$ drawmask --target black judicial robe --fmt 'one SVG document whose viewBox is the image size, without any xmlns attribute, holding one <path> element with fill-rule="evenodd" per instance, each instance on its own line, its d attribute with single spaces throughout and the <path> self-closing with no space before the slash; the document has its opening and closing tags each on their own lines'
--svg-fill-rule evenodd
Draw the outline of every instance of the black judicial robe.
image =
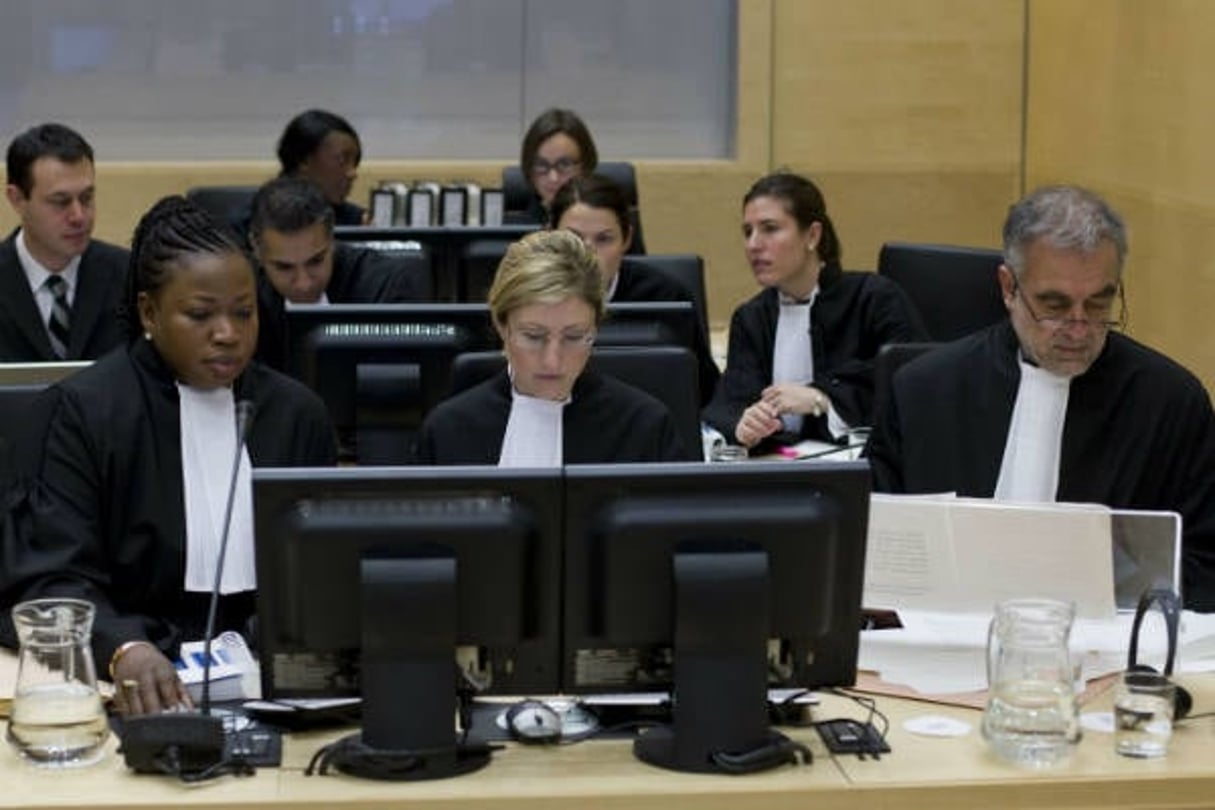
<svg viewBox="0 0 1215 810">
<path fill-rule="evenodd" d="M 811 344 L 814 367 L 813 386 L 826 393 L 837 412 L 851 426 L 870 425 L 873 405 L 873 367 L 877 353 L 885 343 L 923 341 L 929 339 L 918 313 L 901 288 L 885 278 L 869 272 L 842 271 L 837 264 L 824 265 L 819 278 L 819 292 L 811 306 Z M 703 412 L 706 421 L 732 441 L 743 411 L 761 398 L 762 391 L 772 383 L 775 341 L 779 310 L 779 292 L 774 288 L 766 288 L 736 309 L 731 321 L 727 364 L 713 399 Z M 826 417 L 805 416 L 801 436 L 782 433 L 770 438 L 783 442 L 794 442 L 803 438 L 830 440 Z"/>
<path fill-rule="evenodd" d="M 171 656 L 181 641 L 201 638 L 206 621 L 208 595 L 185 592 L 185 517 L 178 394 L 173 375 L 149 342 L 139 339 L 46 391 L 39 401 L 41 423 L 32 433 L 33 443 L 21 448 L 26 492 L 15 508 L 16 538 L 0 551 L 0 600 L 6 607 L 22 599 L 65 595 L 92 601 L 97 610 L 92 639 L 95 659 L 103 670 L 118 645 L 128 640 L 147 639 Z M 248 436 L 248 450 L 253 466 L 322 466 L 336 463 L 336 441 L 323 403 L 303 385 L 253 362 L 236 382 L 236 398 L 250 398 L 257 407 Z M 227 595 L 221 600 L 222 628 L 242 630 L 254 607 L 253 593 Z"/>
<path fill-rule="evenodd" d="M 660 272 L 634 266 L 621 266 L 618 272 L 616 287 L 612 300 L 620 302 L 675 301 L 691 301 L 690 293 L 675 280 Z M 696 354 L 701 407 L 705 406 L 712 397 L 720 377 L 720 371 L 712 357 L 708 337 L 698 325 L 696 330 L 694 350 Z"/>
<path fill-rule="evenodd" d="M 430 279 L 418 277 L 410 266 L 404 266 L 400 258 L 371 249 L 335 240 L 333 244 L 333 271 L 325 292 L 330 303 L 409 303 L 429 300 Z M 278 371 L 288 370 L 287 354 L 289 343 L 284 300 L 266 277 L 264 271 L 258 272 L 259 333 L 257 358 Z"/>
<path fill-rule="evenodd" d="M 92 360 L 121 345 L 125 339 L 125 329 L 119 322 L 118 309 L 123 301 L 130 252 L 117 246 L 93 239 L 82 254 L 77 276 L 77 286 L 72 305 L 68 360 Z M 45 362 L 58 360 L 51 347 L 47 330 L 19 259 L 15 242 L 17 229 L 0 246 L 0 362 Z"/>
<path fill-rule="evenodd" d="M 1117 508 L 1179 511 L 1183 519 L 1183 588 L 1187 608 L 1215 611 L 1215 421 L 1209 396 L 1199 380 L 1177 363 L 1120 333 L 1110 333 L 1105 348 L 1090 368 L 1071 381 L 1063 431 L 1057 497 L 1058 501 L 1101 503 Z M 891 402 L 877 420 L 867 450 L 879 491 L 912 493 L 953 492 L 966 496 L 991 497 L 995 490 L 1020 380 L 1017 337 L 1008 320 L 917 358 L 895 374 Z"/>
<path fill-rule="evenodd" d="M 563 414 L 563 463 L 573 464 L 700 460 L 699 454 L 683 446 L 670 413 L 659 400 L 612 377 L 585 370 L 577 380 Z M 439 404 L 427 417 L 419 432 L 416 459 L 419 464 L 446 465 L 498 465 L 512 403 L 511 383 L 506 369 L 492 378 Z"/>
</svg>

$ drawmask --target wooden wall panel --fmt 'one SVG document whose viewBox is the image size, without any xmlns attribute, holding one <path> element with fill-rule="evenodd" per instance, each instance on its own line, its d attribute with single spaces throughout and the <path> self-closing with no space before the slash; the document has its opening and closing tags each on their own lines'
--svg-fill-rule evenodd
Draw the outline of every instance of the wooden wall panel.
<svg viewBox="0 0 1215 810">
<path fill-rule="evenodd" d="M 893 239 L 993 245 L 1008 205 L 1019 194 L 1024 0 L 915 0 L 852 0 L 846 3 L 777 0 L 774 25 L 773 165 L 789 167 L 821 181 L 845 248 L 845 264 L 854 268 L 873 268 L 881 242 Z"/>
<path fill-rule="evenodd" d="M 1126 272 L 1131 334 L 1183 363 L 1202 378 L 1209 391 L 1215 384 L 1215 331 L 1210 326 L 1215 297 L 1215 149 L 1215 111 L 1209 81 L 1215 73 L 1215 51 L 1210 34 L 1215 30 L 1215 4 L 1194 0 L 1161 0 L 1147 4 L 1130 0 L 1030 0 L 1026 173 L 1028 185 L 1073 181 L 1103 193 L 1128 221 L 1130 252 Z"/>
</svg>

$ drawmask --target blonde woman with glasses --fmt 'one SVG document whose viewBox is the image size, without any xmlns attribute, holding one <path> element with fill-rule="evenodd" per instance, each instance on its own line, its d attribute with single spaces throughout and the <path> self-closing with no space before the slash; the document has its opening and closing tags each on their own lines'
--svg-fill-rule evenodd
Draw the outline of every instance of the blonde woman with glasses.
<svg viewBox="0 0 1215 810">
<path fill-rule="evenodd" d="M 493 324 L 502 341 L 508 367 L 494 377 L 440 404 L 427 418 L 420 431 L 417 460 L 425 464 L 484 464 L 520 467 L 550 467 L 564 464 L 694 460 L 695 456 L 681 444 L 670 411 L 654 397 L 612 378 L 586 369 L 598 327 L 605 313 L 604 294 L 596 255 L 577 235 L 565 230 L 536 232 L 511 246 L 499 267 L 488 298 Z"/>
</svg>

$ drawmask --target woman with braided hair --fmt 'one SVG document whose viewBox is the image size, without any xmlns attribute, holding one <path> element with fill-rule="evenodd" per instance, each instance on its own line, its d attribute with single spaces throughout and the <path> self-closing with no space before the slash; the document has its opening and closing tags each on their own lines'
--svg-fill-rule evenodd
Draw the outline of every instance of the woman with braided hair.
<svg viewBox="0 0 1215 810">
<path fill-rule="evenodd" d="M 250 466 L 309 466 L 334 464 L 336 449 L 331 425 L 320 398 L 298 383 L 252 361 L 258 329 L 254 270 L 237 237 L 183 197 L 166 197 L 144 215 L 133 236 L 125 315 L 128 343 L 46 392 L 38 405 L 44 424 L 22 455 L 27 490 L 17 538 L 0 557 L 0 593 L 5 603 L 39 597 L 74 597 L 91 601 L 97 607 L 92 639 L 96 659 L 122 689 L 117 690 L 119 709 L 132 715 L 190 704 L 171 661 L 182 641 L 202 639 L 208 611 L 208 593 L 215 579 L 229 484 L 238 450 L 236 427 L 237 403 L 251 402 L 254 414 L 239 466 L 223 572 L 217 630 L 243 630 L 255 607 Z"/>
</svg>

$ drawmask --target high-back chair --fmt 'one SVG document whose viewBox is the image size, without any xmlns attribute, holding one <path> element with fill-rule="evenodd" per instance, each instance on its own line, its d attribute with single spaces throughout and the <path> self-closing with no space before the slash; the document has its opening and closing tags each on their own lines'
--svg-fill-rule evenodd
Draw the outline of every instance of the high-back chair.
<svg viewBox="0 0 1215 810">
<path fill-rule="evenodd" d="M 991 325 L 1007 316 L 998 281 L 997 271 L 1002 261 L 1002 252 L 993 249 L 927 244 L 888 242 L 881 248 L 878 264 L 878 273 L 896 282 L 906 291 L 920 313 L 931 339 L 935 341 L 950 341 Z"/>
</svg>

